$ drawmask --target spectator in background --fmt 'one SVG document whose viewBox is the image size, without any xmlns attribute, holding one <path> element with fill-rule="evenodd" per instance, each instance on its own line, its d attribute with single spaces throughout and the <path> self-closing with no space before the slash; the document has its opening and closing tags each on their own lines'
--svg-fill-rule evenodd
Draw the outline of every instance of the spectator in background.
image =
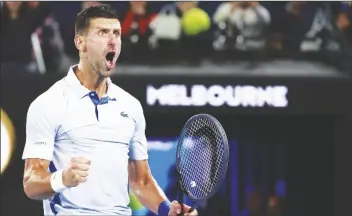
<svg viewBox="0 0 352 216">
<path fill-rule="evenodd" d="M 352 6 L 351 2 L 347 3 L 348 2 L 342 2 L 341 5 L 340 13 L 338 14 L 337 21 L 336 23 L 338 28 L 342 31 L 345 37 L 351 45 L 352 43 Z"/>
<path fill-rule="evenodd" d="M 129 9 L 121 22 L 122 32 L 122 39 L 124 50 L 121 57 L 122 61 L 131 61 L 135 62 L 148 61 L 149 51 L 148 40 L 151 33 L 149 26 L 150 22 L 154 19 L 157 14 L 153 12 L 149 9 L 147 1 L 131 1 Z"/>
<path fill-rule="evenodd" d="M 82 4 L 82 9 L 85 9 L 92 6 L 96 6 L 101 4 L 101 2 L 97 1 L 83 1 Z"/>
<path fill-rule="evenodd" d="M 197 65 L 202 59 L 202 58 L 206 57 L 211 49 L 211 35 L 210 37 L 211 20 L 209 16 L 206 11 L 199 7 L 198 2 L 194 1 L 181 1 L 176 3 L 179 13 L 181 17 L 181 41 L 182 55 L 183 59 L 192 64 Z"/>
<path fill-rule="evenodd" d="M 266 44 L 267 35 L 268 27 L 271 21 L 270 14 L 266 8 L 262 6 L 257 2 L 253 1 L 254 2 L 226 2 L 219 5 L 213 16 L 213 22 L 221 28 L 227 28 L 227 32 L 225 36 L 227 40 L 224 40 L 224 37 L 219 37 L 218 43 L 223 42 L 222 46 L 223 45 L 227 44 L 227 46 L 235 47 L 235 49 L 245 51 L 257 50 L 261 50 L 265 48 Z"/>
<path fill-rule="evenodd" d="M 136 22 L 138 26 L 137 31 L 140 35 L 144 35 L 147 33 L 148 27 L 150 23 L 157 14 L 148 10 L 148 2 L 146 1 L 133 1 L 131 2 L 130 3 L 130 8 L 125 15 L 123 20 L 122 23 L 122 34 L 128 34 L 134 26 L 133 27 L 134 22 Z"/>
<path fill-rule="evenodd" d="M 249 188 L 251 189 L 247 189 L 245 196 L 246 195 L 245 203 L 246 201 L 246 208 L 242 211 L 240 212 L 240 216 L 264 216 L 262 208 L 262 198 L 260 193 L 257 189 L 253 188 Z"/>
<path fill-rule="evenodd" d="M 164 62 L 169 60 L 173 61 L 178 60 L 196 65 L 206 53 L 210 50 L 211 44 L 209 37 L 209 30 L 211 26 L 211 21 L 207 13 L 202 9 L 198 7 L 198 3 L 194 1 L 180 1 L 175 3 L 165 5 L 151 23 L 152 35 L 149 41 L 152 47 L 158 51 L 160 58 L 162 58 Z"/>
<path fill-rule="evenodd" d="M 275 196 L 269 196 L 267 206 L 267 216 L 283 216 L 284 214 L 284 202 L 283 198 L 282 198 Z"/>
<path fill-rule="evenodd" d="M 314 16 L 314 12 L 309 11 L 309 16 L 306 16 L 307 13 L 306 8 L 306 2 L 291 1 L 285 4 L 282 9 L 276 8 L 272 12 L 273 20 L 271 28 L 272 33 L 272 37 L 275 41 L 273 43 L 273 48 L 283 51 L 287 52 L 290 57 L 293 54 L 300 52 L 300 46 L 306 34 L 309 30 L 312 24 L 312 21 Z"/>
<path fill-rule="evenodd" d="M 28 2 L 11 2 L 7 1 L 2 4 L 1 11 L 1 51 L 2 71 L 8 71 L 18 70 L 16 72 L 25 71 L 29 70 L 29 65 L 33 62 L 32 53 L 32 48 L 31 35 L 43 22 L 45 18 L 49 15 L 50 11 L 47 4 L 43 3 L 34 8 L 29 7 Z"/>
<path fill-rule="evenodd" d="M 59 24 L 56 20 L 52 13 L 49 13 L 44 19 L 42 24 L 37 28 L 35 32 L 37 33 L 40 40 L 40 43 L 44 59 L 46 70 L 51 72 L 55 72 L 62 68 L 66 68 L 70 65 L 69 62 L 65 62 L 66 58 L 64 47 L 64 43 L 61 36 L 60 28 Z M 43 2 L 35 1 L 31 1 L 33 2 L 28 2 L 28 6 L 33 10 L 38 9 Z"/>
<path fill-rule="evenodd" d="M 90 6 L 98 5 L 102 3 L 98 1 L 81 1 L 83 2 L 79 2 L 79 6 L 78 4 L 73 11 L 74 12 L 70 11 L 71 13 L 65 15 L 70 17 L 70 18 L 63 21 L 61 21 L 61 26 L 62 24 L 65 28 L 61 29 L 61 34 L 65 42 L 64 46 L 66 55 L 74 62 L 78 61 L 79 57 L 78 55 L 78 51 L 74 44 L 74 42 L 72 39 L 75 35 L 74 27 L 75 23 L 71 20 L 74 20 L 77 12 Z M 60 11 L 61 14 L 64 11 Z"/>
</svg>

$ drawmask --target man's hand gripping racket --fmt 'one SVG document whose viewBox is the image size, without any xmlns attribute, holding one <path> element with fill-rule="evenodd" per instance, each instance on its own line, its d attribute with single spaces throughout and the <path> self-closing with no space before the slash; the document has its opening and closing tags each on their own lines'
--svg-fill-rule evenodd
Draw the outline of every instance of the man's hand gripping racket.
<svg viewBox="0 0 352 216">
<path fill-rule="evenodd" d="M 179 196 L 178 201 L 180 206 L 184 206 L 182 201 L 185 193 L 194 203 L 191 208 L 186 212 L 190 213 L 199 206 L 199 205 L 212 196 L 217 192 L 222 182 L 226 175 L 229 157 L 229 148 L 226 134 L 222 126 L 217 119 L 210 115 L 206 114 L 198 114 L 189 119 L 184 126 L 180 136 L 177 148 L 176 163 L 176 167 L 178 175 Z M 184 215 L 184 208 L 181 208 L 181 215 Z"/>
</svg>

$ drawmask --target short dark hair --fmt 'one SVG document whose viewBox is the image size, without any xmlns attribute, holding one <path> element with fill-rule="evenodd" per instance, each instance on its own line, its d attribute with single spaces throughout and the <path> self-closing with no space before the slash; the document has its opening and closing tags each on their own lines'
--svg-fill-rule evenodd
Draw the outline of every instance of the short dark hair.
<svg viewBox="0 0 352 216">
<path fill-rule="evenodd" d="M 85 30 L 89 27 L 90 22 L 92 19 L 101 18 L 107 18 L 118 19 L 118 15 L 117 11 L 113 6 L 106 4 L 100 4 L 98 5 L 89 7 L 85 9 L 78 13 L 76 18 L 75 25 L 75 33 L 78 34 L 82 33 Z"/>
</svg>

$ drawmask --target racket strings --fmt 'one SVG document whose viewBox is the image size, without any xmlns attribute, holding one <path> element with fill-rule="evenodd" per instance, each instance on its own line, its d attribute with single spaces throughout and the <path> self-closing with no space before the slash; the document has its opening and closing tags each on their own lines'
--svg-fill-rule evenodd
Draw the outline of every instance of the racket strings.
<svg viewBox="0 0 352 216">
<path fill-rule="evenodd" d="M 207 195 L 212 189 L 216 185 L 216 181 L 220 175 L 216 171 L 217 167 L 213 167 L 212 161 L 216 162 L 216 158 L 213 150 L 209 144 L 213 141 L 207 136 L 203 136 L 199 139 L 193 144 L 202 148 L 203 150 L 200 155 L 201 156 L 198 161 L 198 163 L 202 163 L 201 166 L 203 172 L 199 172 L 199 170 L 193 170 L 195 169 L 189 170 L 189 173 L 185 176 L 189 176 L 196 172 L 198 175 L 192 177 L 194 181 L 191 181 L 191 187 L 189 190 L 193 196 L 198 197 L 203 197 Z M 198 182 L 197 188 L 192 187 L 192 182 Z M 190 155 L 191 158 L 198 151 L 192 151 L 193 154 Z M 208 158 L 211 160 L 204 160 L 204 158 Z"/>
<path fill-rule="evenodd" d="M 203 169 L 202 167 L 203 172 L 198 172 L 201 170 L 196 170 L 196 166 L 192 166 L 192 168 L 190 169 L 185 169 L 187 170 L 186 177 L 184 180 L 186 182 L 190 182 L 190 186 L 189 191 L 192 192 L 193 196 L 197 197 L 200 196 L 200 197 L 205 195 L 205 194 L 211 190 L 212 186 L 212 184 L 204 184 L 204 182 L 211 182 L 211 179 L 207 179 L 211 176 L 210 170 L 211 172 L 212 165 L 208 160 L 204 160 L 204 157 L 206 157 L 208 153 L 208 147 L 203 145 L 203 147 L 205 151 L 201 153 L 196 154 L 198 153 L 195 151 L 191 151 L 188 157 L 197 159 L 197 161 L 193 161 L 193 163 L 202 163 Z M 195 145 L 197 145 L 207 143 L 206 141 L 199 141 L 199 143 L 195 143 Z M 200 191 L 199 189 L 195 190 L 192 188 L 196 187 L 196 186 L 200 188 Z M 192 178 L 187 178 L 187 176 L 192 176 Z M 187 163 L 191 163 L 190 161 Z M 197 184 L 193 184 L 193 183 L 193 182 Z"/>
<path fill-rule="evenodd" d="M 184 187 L 188 192 L 190 196 L 196 199 L 200 199 L 208 195 L 218 183 L 226 172 L 227 167 L 223 159 L 225 157 L 225 153 L 223 136 L 214 122 L 206 118 L 198 118 L 190 124 L 188 129 L 183 138 L 183 144 L 181 145 L 180 154 L 181 162 L 180 160 L 181 181 Z"/>
</svg>

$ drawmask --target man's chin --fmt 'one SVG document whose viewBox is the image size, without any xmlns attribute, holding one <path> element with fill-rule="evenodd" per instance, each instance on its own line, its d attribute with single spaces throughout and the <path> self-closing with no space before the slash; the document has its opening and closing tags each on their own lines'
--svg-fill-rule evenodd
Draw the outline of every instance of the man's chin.
<svg viewBox="0 0 352 216">
<path fill-rule="evenodd" d="M 110 77 L 113 73 L 114 71 L 114 69 L 110 69 L 112 70 L 106 70 L 102 72 L 100 72 L 100 76 L 106 78 Z"/>
<path fill-rule="evenodd" d="M 113 73 L 114 75 L 115 69 L 115 65 L 114 67 L 110 67 L 106 66 L 101 68 L 105 69 L 103 70 L 102 70 L 99 72 L 100 76 L 105 77 L 110 77 Z"/>
</svg>

